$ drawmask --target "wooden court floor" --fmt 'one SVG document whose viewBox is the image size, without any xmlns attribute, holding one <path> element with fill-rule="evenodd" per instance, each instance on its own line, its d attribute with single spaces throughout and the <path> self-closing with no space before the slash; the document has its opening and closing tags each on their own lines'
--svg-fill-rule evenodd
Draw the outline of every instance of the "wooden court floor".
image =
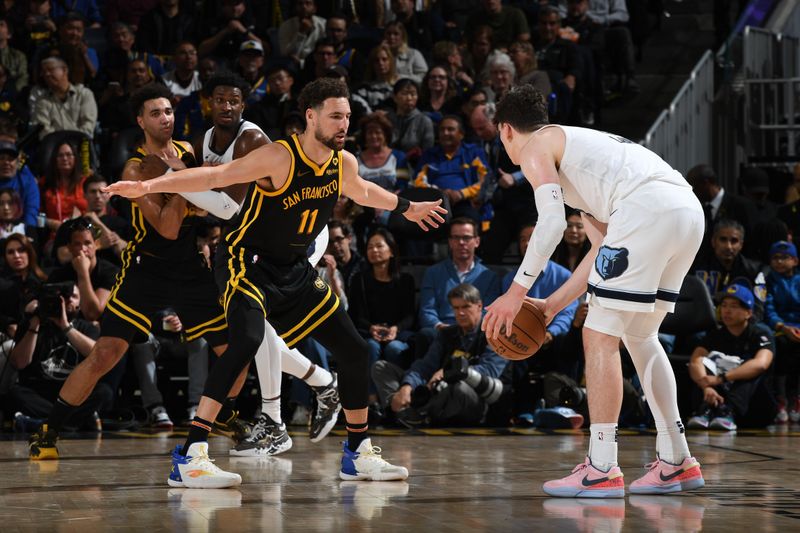
<svg viewBox="0 0 800 533">
<path fill-rule="evenodd" d="M 228 457 L 229 441 L 223 437 L 211 438 L 211 451 L 219 466 L 241 473 L 244 483 L 237 489 L 211 490 L 170 489 L 165 483 L 169 467 L 168 451 L 183 439 L 177 434 L 114 436 L 68 439 L 60 442 L 61 460 L 53 462 L 29 463 L 25 440 L 0 440 L 0 532 L 187 531 L 195 532 L 232 531 L 360 532 L 473 531 L 748 531 L 753 533 L 800 531 L 800 470 L 797 459 L 800 431 L 745 433 L 741 434 L 689 433 L 690 447 L 703 466 L 707 487 L 693 493 L 676 496 L 627 496 L 624 500 L 550 499 L 540 491 L 542 481 L 567 473 L 583 456 L 586 440 L 584 434 L 567 432 L 546 435 L 524 430 L 514 435 L 494 435 L 479 430 L 456 436 L 446 431 L 431 431 L 424 435 L 390 431 L 372 438 L 388 458 L 411 469 L 408 482 L 342 482 L 337 478 L 341 433 L 314 445 L 301 433 L 293 433 L 294 448 L 280 457 L 261 459 Z M 642 465 L 652 459 L 653 435 L 623 434 L 620 438 L 620 462 L 628 483 L 640 475 Z"/>
</svg>

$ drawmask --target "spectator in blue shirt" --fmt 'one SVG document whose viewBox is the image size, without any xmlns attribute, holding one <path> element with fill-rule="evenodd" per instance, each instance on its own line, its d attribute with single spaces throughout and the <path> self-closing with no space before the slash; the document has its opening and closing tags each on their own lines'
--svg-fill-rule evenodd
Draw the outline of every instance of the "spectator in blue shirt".
<svg viewBox="0 0 800 533">
<path fill-rule="evenodd" d="M 40 205 L 40 194 L 36 179 L 28 167 L 24 165 L 20 168 L 19 163 L 19 151 L 14 143 L 6 140 L 0 140 L 0 189 L 8 188 L 17 192 L 22 200 L 23 208 L 23 221 L 26 226 L 36 227 L 37 223 L 37 217 Z"/>
</svg>

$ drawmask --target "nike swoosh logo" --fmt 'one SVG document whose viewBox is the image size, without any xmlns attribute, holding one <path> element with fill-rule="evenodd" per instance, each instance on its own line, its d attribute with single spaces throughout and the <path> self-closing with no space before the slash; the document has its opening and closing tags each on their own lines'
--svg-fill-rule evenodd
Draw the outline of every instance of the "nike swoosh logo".
<svg viewBox="0 0 800 533">
<path fill-rule="evenodd" d="M 588 479 L 588 475 L 586 475 L 582 480 L 582 485 L 588 487 L 600 484 L 609 481 L 608 477 L 601 478 L 594 480 L 590 480 Z"/>
<path fill-rule="evenodd" d="M 530 274 L 525 271 L 523 271 L 523 275 L 527 276 L 528 277 L 535 277 L 534 275 Z"/>
<path fill-rule="evenodd" d="M 311 171 L 306 171 L 301 173 L 300 174 L 299 172 L 297 176 L 300 177 L 307 175 L 311 173 Z"/>
<path fill-rule="evenodd" d="M 660 472 L 659 474 L 660 480 L 666 482 L 676 478 L 685 472 L 684 470 L 679 470 L 667 476 L 664 476 L 663 472 Z"/>
</svg>

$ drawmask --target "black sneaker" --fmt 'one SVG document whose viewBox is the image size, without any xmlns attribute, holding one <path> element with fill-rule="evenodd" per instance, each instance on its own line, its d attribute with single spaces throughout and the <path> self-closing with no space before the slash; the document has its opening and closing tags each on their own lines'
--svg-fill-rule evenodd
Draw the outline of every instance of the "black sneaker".
<svg viewBox="0 0 800 533">
<path fill-rule="evenodd" d="M 250 437 L 252 433 L 253 425 L 239 417 L 239 411 L 233 411 L 233 413 L 227 421 L 223 422 L 216 420 L 214 423 L 214 427 L 217 431 L 219 433 L 229 437 L 237 444 Z"/>
<path fill-rule="evenodd" d="M 29 437 L 29 456 L 30 460 L 51 460 L 58 459 L 58 452 L 56 447 L 57 437 L 57 432 L 49 430 L 47 424 L 44 424 L 34 433 Z"/>
<path fill-rule="evenodd" d="M 325 387 L 313 388 L 316 393 L 316 405 L 309 432 L 310 440 L 315 443 L 325 438 L 337 422 L 338 415 L 342 407 L 339 399 L 338 388 L 338 382 L 336 374 L 332 373 L 333 377 L 332 382 Z"/>
<path fill-rule="evenodd" d="M 413 408 L 409 407 L 396 413 L 395 417 L 398 423 L 409 429 L 416 429 L 425 426 L 428 422 L 424 414 L 421 413 Z"/>
<path fill-rule="evenodd" d="M 292 442 L 284 424 L 275 422 L 267 415 L 262 413 L 257 423 L 252 429 L 251 435 L 240 442 L 228 452 L 233 456 L 247 457 L 267 455 L 276 455 L 289 450 L 292 446 Z"/>
</svg>

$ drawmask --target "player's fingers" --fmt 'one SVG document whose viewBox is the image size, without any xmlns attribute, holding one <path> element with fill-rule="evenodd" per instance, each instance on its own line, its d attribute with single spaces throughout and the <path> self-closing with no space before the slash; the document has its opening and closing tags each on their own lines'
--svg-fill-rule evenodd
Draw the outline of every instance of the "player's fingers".
<svg viewBox="0 0 800 533">
<path fill-rule="evenodd" d="M 443 217 L 438 213 L 436 212 L 432 212 L 429 216 L 433 218 L 439 222 L 444 223 L 445 221 Z"/>
<path fill-rule="evenodd" d="M 505 334 L 509 336 L 511 332 L 513 327 L 513 317 L 508 317 L 505 322 Z"/>
<path fill-rule="evenodd" d="M 434 209 L 440 213 L 445 214 L 447 214 L 448 210 L 441 206 L 436 205 L 438 206 Z"/>
<path fill-rule="evenodd" d="M 422 230 L 427 232 L 428 230 L 428 229 L 424 223 L 423 221 L 417 221 L 417 223 Z"/>
</svg>

